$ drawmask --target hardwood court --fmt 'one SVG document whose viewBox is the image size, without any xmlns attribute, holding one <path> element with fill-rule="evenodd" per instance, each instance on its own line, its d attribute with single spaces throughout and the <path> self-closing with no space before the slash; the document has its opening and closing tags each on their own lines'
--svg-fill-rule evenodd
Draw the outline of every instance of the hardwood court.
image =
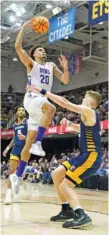
<svg viewBox="0 0 109 235">
<path fill-rule="evenodd" d="M 82 189 L 77 189 L 81 203 L 87 212 L 91 217 L 93 221 L 93 225 L 85 230 L 78 230 L 62 229 L 62 223 L 58 223 L 50 222 L 49 219 L 52 215 L 54 215 L 58 213 L 60 209 L 59 202 L 53 186 L 44 185 L 40 184 L 35 184 L 25 183 L 21 186 L 20 193 L 20 198 L 18 203 L 14 203 L 7 206 L 3 204 L 4 196 L 6 189 L 6 181 L 2 180 L 1 206 L 2 224 L 2 229 L 1 234 L 10 235 L 50 235 L 72 235 L 73 233 L 76 235 L 108 235 L 108 196 L 107 192 Z"/>
</svg>

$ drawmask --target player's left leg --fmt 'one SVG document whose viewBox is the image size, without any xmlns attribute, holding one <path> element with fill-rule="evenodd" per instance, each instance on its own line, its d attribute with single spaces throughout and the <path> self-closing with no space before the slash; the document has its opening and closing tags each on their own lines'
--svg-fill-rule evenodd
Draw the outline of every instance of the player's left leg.
<svg viewBox="0 0 109 235">
<path fill-rule="evenodd" d="M 12 188 L 15 194 L 18 194 L 19 190 L 19 178 L 21 178 L 25 169 L 26 166 L 30 158 L 30 154 L 29 151 L 31 147 L 35 140 L 36 135 L 36 131 L 33 129 L 36 128 L 36 124 L 35 126 L 31 127 L 30 126 L 31 130 L 28 130 L 26 141 L 24 148 L 22 150 L 21 154 L 21 158 L 19 162 L 18 168 L 17 169 L 16 174 L 12 174 L 10 175 L 10 179 L 12 184 Z"/>
<path fill-rule="evenodd" d="M 11 155 L 10 160 L 10 164 L 9 169 L 10 167 L 9 173 L 10 175 L 14 173 L 15 173 L 19 163 L 19 158 L 16 156 Z M 9 176 L 7 186 L 7 190 L 4 202 L 5 205 L 8 205 L 12 203 L 12 195 L 11 197 L 12 191 L 12 187 L 10 179 L 10 178 Z"/>
<path fill-rule="evenodd" d="M 42 112 L 41 118 L 39 124 L 36 140 L 34 144 L 33 143 L 31 150 L 30 148 L 30 153 L 31 153 L 38 155 L 43 156 L 45 155 L 45 153 L 42 148 L 42 144 L 41 144 L 45 133 L 47 128 L 48 128 L 54 115 L 56 111 L 56 109 L 54 105 L 53 105 L 45 99 L 44 100 L 43 98 L 42 103 L 40 107 Z"/>
</svg>

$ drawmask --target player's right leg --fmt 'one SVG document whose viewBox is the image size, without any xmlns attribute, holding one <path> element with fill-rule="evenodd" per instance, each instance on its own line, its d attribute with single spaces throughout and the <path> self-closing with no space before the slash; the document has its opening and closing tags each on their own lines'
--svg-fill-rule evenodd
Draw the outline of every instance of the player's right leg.
<svg viewBox="0 0 109 235">
<path fill-rule="evenodd" d="M 30 148 L 30 153 L 37 155 L 44 156 L 45 156 L 45 153 L 42 148 L 42 141 L 47 128 L 48 128 L 54 115 L 56 111 L 56 110 L 55 106 L 51 104 L 48 100 L 43 97 L 39 97 L 35 99 L 32 105 L 33 107 L 31 108 L 35 111 L 36 109 L 36 113 L 33 114 L 35 120 L 35 117 L 37 121 L 38 116 L 39 114 L 39 122 L 38 120 L 39 125 L 37 133 L 37 135 L 35 143 L 33 144 L 31 150 Z"/>
<path fill-rule="evenodd" d="M 36 136 L 36 131 L 34 130 L 29 130 L 27 134 L 26 142 L 24 147 L 21 153 L 21 158 L 17 169 L 16 174 L 12 174 L 10 175 L 10 179 L 12 184 L 12 188 L 15 194 L 18 194 L 19 190 L 19 178 L 21 178 L 25 169 L 26 166 L 30 158 L 30 154 L 29 151 L 31 147 L 35 140 Z M 36 129 L 36 126 L 35 127 Z"/>
<path fill-rule="evenodd" d="M 11 196 L 12 192 L 12 188 L 10 178 L 9 176 L 7 186 L 7 190 L 4 202 L 5 205 L 10 205 L 12 202 L 12 194 Z M 11 155 L 10 160 L 10 167 L 9 165 L 10 170 L 9 174 L 11 175 L 11 174 L 15 173 L 18 166 L 19 160 L 20 159 L 16 156 Z"/>
</svg>

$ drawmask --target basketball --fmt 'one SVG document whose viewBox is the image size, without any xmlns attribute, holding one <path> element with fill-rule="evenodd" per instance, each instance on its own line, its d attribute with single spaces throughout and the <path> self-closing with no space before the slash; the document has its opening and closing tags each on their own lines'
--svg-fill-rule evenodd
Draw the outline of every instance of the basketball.
<svg viewBox="0 0 109 235">
<path fill-rule="evenodd" d="M 45 17 L 35 17 L 34 19 L 33 17 L 32 23 L 32 27 L 34 31 L 42 34 L 45 33 L 47 33 L 49 28 L 49 20 Z"/>
</svg>

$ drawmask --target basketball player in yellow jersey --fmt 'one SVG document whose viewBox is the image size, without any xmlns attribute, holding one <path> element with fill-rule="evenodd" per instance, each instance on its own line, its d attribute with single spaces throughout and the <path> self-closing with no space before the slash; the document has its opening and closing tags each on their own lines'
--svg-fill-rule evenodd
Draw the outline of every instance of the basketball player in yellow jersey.
<svg viewBox="0 0 109 235">
<path fill-rule="evenodd" d="M 24 99 L 24 106 L 27 111 L 29 114 L 28 127 L 28 131 L 25 145 L 23 149 L 21 154 L 21 158 L 17 172 L 17 176 L 20 177 L 22 176 L 23 172 L 28 161 L 30 157 L 30 153 L 36 154 L 37 155 L 44 156 L 45 152 L 43 151 L 41 143 L 45 132 L 49 125 L 50 125 L 52 118 L 55 114 L 56 110 L 55 106 L 53 105 L 45 98 L 40 94 L 34 94 L 34 92 L 26 92 Z M 69 81 L 69 75 L 67 62 L 66 58 L 62 55 L 59 59 L 60 64 L 63 68 L 63 73 L 59 70 L 55 64 L 51 62 L 46 62 L 47 58 L 46 53 L 43 47 L 41 46 L 35 46 L 31 51 L 29 56 L 26 51 L 22 49 L 22 43 L 23 37 L 25 30 L 29 27 L 31 27 L 31 20 L 30 20 L 23 25 L 17 37 L 15 44 L 15 48 L 20 60 L 25 66 L 27 70 L 28 82 L 27 86 L 30 85 L 35 85 L 41 88 L 43 88 L 49 91 L 51 90 L 53 81 L 53 76 L 54 76 L 66 85 Z M 15 175 L 14 177 L 14 181 L 18 186 L 18 179 L 17 177 L 15 181 Z M 36 132 L 37 134 L 37 139 L 36 136 Z M 18 191 L 18 187 L 16 190 Z M 13 180 L 12 183 L 13 185 Z"/>
<path fill-rule="evenodd" d="M 75 186 L 80 184 L 86 179 L 95 174 L 99 168 L 102 160 L 101 149 L 100 128 L 99 117 L 96 111 L 97 106 L 101 103 L 101 96 L 98 92 L 92 91 L 87 91 L 85 96 L 81 105 L 77 105 L 70 102 L 66 99 L 60 96 L 55 95 L 43 89 L 37 88 L 32 86 L 28 89 L 35 92 L 39 92 L 44 95 L 58 104 L 62 107 L 74 112 L 81 114 L 81 120 L 80 124 L 76 124 L 69 121 L 66 123 L 71 126 L 73 130 L 80 133 L 80 149 L 81 153 L 80 156 L 75 159 L 68 161 L 63 162 L 63 164 L 53 171 L 52 176 L 54 184 L 60 200 L 62 204 L 62 210 L 58 215 L 51 217 L 50 221 L 64 221 L 72 218 L 72 221 L 67 222 L 63 224 L 63 228 L 78 228 L 83 227 L 88 225 L 92 222 L 90 217 L 85 213 L 80 204 L 76 193 L 73 189 Z M 72 216 L 72 208 L 74 213 Z"/>
</svg>

